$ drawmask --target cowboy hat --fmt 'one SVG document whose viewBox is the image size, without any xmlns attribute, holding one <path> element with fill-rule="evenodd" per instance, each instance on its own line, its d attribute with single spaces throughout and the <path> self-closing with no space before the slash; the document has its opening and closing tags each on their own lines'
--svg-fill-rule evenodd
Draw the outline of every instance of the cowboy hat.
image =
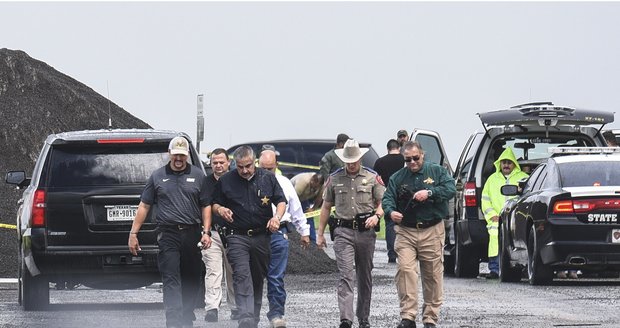
<svg viewBox="0 0 620 328">
<path fill-rule="evenodd" d="M 352 139 L 347 140 L 342 149 L 336 149 L 335 152 L 338 157 L 345 163 L 354 163 L 361 159 L 361 157 L 370 149 L 366 148 L 360 148 L 358 142 Z"/>
</svg>

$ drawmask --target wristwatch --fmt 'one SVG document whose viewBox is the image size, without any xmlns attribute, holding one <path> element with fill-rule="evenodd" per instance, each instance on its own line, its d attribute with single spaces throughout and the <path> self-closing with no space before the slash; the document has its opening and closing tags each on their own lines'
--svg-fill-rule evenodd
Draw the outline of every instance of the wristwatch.
<svg viewBox="0 0 620 328">
<path fill-rule="evenodd" d="M 428 196 L 429 197 L 431 197 L 433 193 L 432 190 L 428 189 L 427 188 Z"/>
<path fill-rule="evenodd" d="M 204 230 L 200 233 L 203 235 L 205 235 L 205 234 L 209 236 L 210 238 L 212 235 L 212 234 L 210 230 Z"/>
</svg>

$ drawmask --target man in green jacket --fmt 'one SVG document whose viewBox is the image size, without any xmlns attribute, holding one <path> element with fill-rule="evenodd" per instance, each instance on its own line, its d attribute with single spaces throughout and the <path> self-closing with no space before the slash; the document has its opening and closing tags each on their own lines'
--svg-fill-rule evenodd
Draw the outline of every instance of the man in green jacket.
<svg viewBox="0 0 620 328">
<path fill-rule="evenodd" d="M 322 176 L 324 181 L 327 181 L 329 175 L 338 169 L 344 167 L 344 163 L 336 154 L 335 149 L 342 149 L 349 138 L 345 133 L 339 133 L 336 139 L 336 146 L 325 154 L 320 161 L 320 169 L 319 171 Z"/>
<path fill-rule="evenodd" d="M 487 228 L 489 236 L 488 253 L 488 267 L 490 272 L 486 279 L 495 279 L 499 278 L 498 243 L 499 215 L 506 201 L 510 197 L 502 195 L 500 190 L 502 186 L 508 184 L 517 185 L 519 180 L 528 177 L 528 174 L 522 171 L 511 148 L 509 147 L 504 150 L 500 156 L 494 163 L 496 170 L 487 180 L 483 188 L 481 200 L 481 208 L 487 223 Z"/>
<path fill-rule="evenodd" d="M 406 165 L 391 176 L 382 200 L 382 205 L 386 216 L 392 219 L 396 225 L 394 229 L 396 234 L 395 249 L 397 256 L 398 268 L 395 279 L 400 303 L 401 322 L 397 328 L 416 328 L 415 321 L 418 310 L 418 261 L 422 279 L 424 304 L 422 320 L 425 328 L 436 327 L 439 316 L 439 310 L 443 300 L 443 250 L 445 235 L 443 219 L 449 216 L 448 201 L 455 196 L 455 182 L 446 169 L 438 164 L 424 161 L 424 152 L 419 142 L 407 141 L 402 148 Z"/>
</svg>

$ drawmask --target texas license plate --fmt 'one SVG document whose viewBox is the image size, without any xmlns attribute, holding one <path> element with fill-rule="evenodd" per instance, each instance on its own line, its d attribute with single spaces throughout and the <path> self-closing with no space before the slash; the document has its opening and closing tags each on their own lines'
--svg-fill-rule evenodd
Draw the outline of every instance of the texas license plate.
<svg viewBox="0 0 620 328">
<path fill-rule="evenodd" d="M 612 238 L 612 243 L 620 243 L 620 229 L 612 229 L 612 233 L 611 240 Z"/>
<path fill-rule="evenodd" d="M 106 205 L 107 215 L 107 221 L 129 221 L 133 220 L 136 214 L 138 209 L 138 205 Z"/>
</svg>

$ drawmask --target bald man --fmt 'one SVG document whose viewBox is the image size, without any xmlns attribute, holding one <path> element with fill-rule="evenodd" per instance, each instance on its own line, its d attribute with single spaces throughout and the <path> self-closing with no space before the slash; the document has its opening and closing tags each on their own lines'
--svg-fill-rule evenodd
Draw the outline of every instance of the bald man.
<svg viewBox="0 0 620 328">
<path fill-rule="evenodd" d="M 290 233 L 293 225 L 301 236 L 301 243 L 303 248 L 308 247 L 310 240 L 309 235 L 310 229 L 303 211 L 301 203 L 293 186 L 289 179 L 277 173 L 276 178 L 284 193 L 287 203 L 285 212 L 280 221 L 280 226 L 279 230 L 271 234 L 271 256 L 267 276 L 269 308 L 267 315 L 272 327 L 286 327 L 286 321 L 284 318 L 286 295 L 284 287 L 284 276 L 288 261 L 289 248 L 288 233 Z M 261 152 L 259 160 L 259 167 L 275 173 L 277 168 L 276 153 L 272 150 L 265 150 Z"/>
</svg>

